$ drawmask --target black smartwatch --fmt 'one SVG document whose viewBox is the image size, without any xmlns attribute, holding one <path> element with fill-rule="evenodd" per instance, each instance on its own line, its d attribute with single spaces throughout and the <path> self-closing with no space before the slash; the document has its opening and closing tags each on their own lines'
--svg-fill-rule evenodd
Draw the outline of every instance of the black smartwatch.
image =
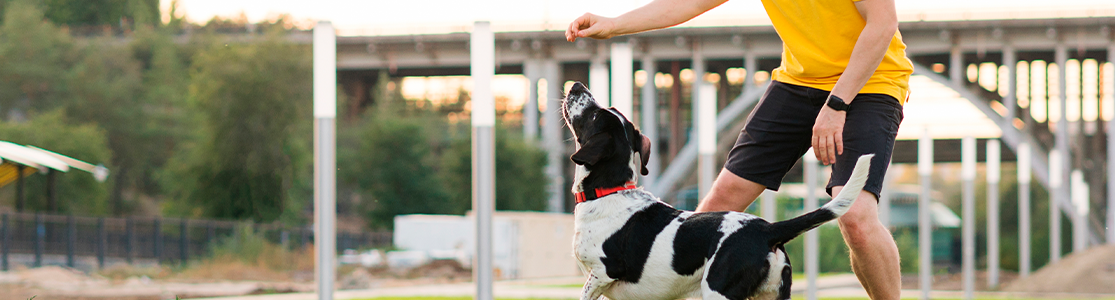
<svg viewBox="0 0 1115 300">
<path fill-rule="evenodd" d="M 847 111 L 850 106 L 842 99 L 834 95 L 830 94 L 826 105 L 836 111 Z"/>
</svg>

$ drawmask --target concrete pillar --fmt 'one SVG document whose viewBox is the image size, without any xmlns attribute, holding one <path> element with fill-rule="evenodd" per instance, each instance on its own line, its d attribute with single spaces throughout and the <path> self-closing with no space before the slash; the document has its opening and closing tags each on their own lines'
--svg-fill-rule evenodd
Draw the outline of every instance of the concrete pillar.
<svg viewBox="0 0 1115 300">
<path fill-rule="evenodd" d="M 1060 209 L 1059 202 L 1069 200 L 1071 195 L 1070 186 L 1067 182 L 1072 164 L 1071 157 L 1071 151 L 1069 143 L 1069 129 L 1071 125 L 1067 118 L 1067 66 L 1068 53 L 1067 46 L 1059 42 L 1055 48 L 1055 60 L 1058 66 L 1058 94 L 1059 118 L 1056 124 L 1055 145 L 1060 155 L 1057 173 L 1059 185 L 1055 193 L 1056 197 L 1052 197 L 1051 210 L 1057 217 L 1050 220 L 1056 222 L 1055 226 L 1059 232 L 1051 232 L 1051 241 L 1056 242 L 1057 251 L 1051 251 L 1051 255 L 1056 255 L 1058 261 L 1061 255 L 1060 246 L 1061 240 L 1060 231 Z M 1073 223 L 1073 227 L 1084 225 Z"/>
<path fill-rule="evenodd" d="M 634 120 L 633 99 L 633 51 L 631 43 L 612 43 L 611 48 L 611 92 L 612 90 L 611 105 L 614 107 L 630 120 Z"/>
<path fill-rule="evenodd" d="M 987 193 L 987 233 L 988 237 L 987 246 L 988 286 L 994 288 L 998 286 L 999 282 L 1000 254 L 1000 236 L 999 231 L 1000 227 L 999 196 L 999 187 L 1001 175 L 1001 148 L 1000 141 L 996 139 L 987 140 L 986 149 Z"/>
<path fill-rule="evenodd" d="M 761 194 L 761 217 L 772 223 L 778 221 L 777 211 L 776 194 L 773 190 L 764 190 Z"/>
<path fill-rule="evenodd" d="M 1007 89 L 1007 93 L 1003 98 L 1003 104 L 1007 109 L 1007 114 L 1003 117 L 1008 124 L 1012 123 L 1018 109 L 1017 104 L 1017 64 L 1016 51 L 1012 45 L 1008 44 L 1003 48 L 1003 60 L 1002 64 L 1007 67 L 1007 87 L 1000 87 Z"/>
<path fill-rule="evenodd" d="M 892 163 L 888 162 L 887 174 L 884 178 L 882 190 L 879 196 L 878 213 L 880 220 L 885 227 L 890 228 L 890 224 L 891 200 L 893 196 L 891 190 L 893 186 L 893 175 L 895 167 Z"/>
<path fill-rule="evenodd" d="M 1025 277 L 1029 275 L 1031 268 L 1031 200 L 1030 184 L 1032 179 L 1031 166 L 1032 161 L 1031 150 L 1029 143 L 1023 142 L 1018 145 L 1017 150 L 1017 176 L 1019 187 L 1018 186 L 1019 230 L 1019 272 L 1021 277 Z"/>
<path fill-rule="evenodd" d="M 494 300 L 493 287 L 493 263 L 492 215 L 494 211 L 495 199 L 495 107 L 492 92 L 492 83 L 495 67 L 495 50 L 494 35 L 490 28 L 490 23 L 486 21 L 475 22 L 471 36 L 471 75 L 474 85 L 471 98 L 472 146 L 472 195 L 476 229 L 475 238 L 476 243 L 473 273 L 473 278 L 476 285 L 476 300 Z"/>
<path fill-rule="evenodd" d="M 1050 198 L 1049 202 L 1050 212 L 1049 210 L 1050 229 L 1049 233 L 1050 237 L 1049 249 L 1050 257 L 1050 262 L 1058 262 L 1061 256 L 1061 214 L 1055 195 L 1059 195 L 1062 188 L 1063 180 L 1061 174 L 1063 161 L 1058 149 L 1049 150 L 1049 178 Z"/>
<path fill-rule="evenodd" d="M 528 84 L 528 92 L 526 100 L 523 106 L 523 124 L 524 138 L 528 141 L 535 141 L 538 135 L 539 126 L 538 87 L 539 80 L 542 76 L 540 61 L 533 59 L 524 60 L 523 67 L 523 75 L 527 78 Z"/>
<path fill-rule="evenodd" d="M 960 88 L 966 80 L 965 75 L 965 68 L 962 55 L 962 51 L 958 45 L 953 45 L 950 51 L 950 60 L 949 71 L 951 83 Z"/>
<path fill-rule="evenodd" d="M 1070 180 L 1072 201 L 1076 212 L 1073 216 L 1073 252 L 1079 253 L 1087 248 L 1088 244 L 1088 236 L 1087 219 L 1090 206 L 1089 199 L 1090 195 L 1088 186 L 1084 179 L 1083 171 L 1078 169 L 1071 172 Z M 1078 224 L 1085 224 L 1083 227 Z"/>
<path fill-rule="evenodd" d="M 1107 243 L 1110 245 L 1115 245 L 1115 121 L 1107 121 L 1107 126 L 1106 130 L 1107 136 L 1107 205 L 1106 231 Z M 1107 60 L 1110 62 L 1115 62 L 1115 42 L 1109 46 Z M 1115 87 L 1109 87 L 1114 91 Z"/>
<path fill-rule="evenodd" d="M 597 41 L 597 52 L 590 62 L 589 79 L 589 87 L 595 100 L 603 107 L 611 107 L 609 71 L 606 64 L 608 59 L 608 49 L 605 42 Z"/>
<path fill-rule="evenodd" d="M 921 296 L 921 300 L 929 300 L 932 281 L 932 242 L 931 238 L 932 230 L 931 215 L 930 210 L 931 202 L 933 159 L 933 140 L 930 134 L 927 126 L 918 142 L 918 169 L 921 185 L 921 192 L 919 196 L 918 214 L 919 226 L 918 224 L 919 250 L 919 273 Z"/>
<path fill-rule="evenodd" d="M 648 55 L 644 55 L 641 62 L 646 78 L 645 83 L 641 91 L 641 108 L 640 119 L 641 123 L 640 130 L 651 141 L 653 149 L 647 167 L 648 171 L 648 175 L 644 176 L 642 185 L 645 187 L 653 187 L 660 171 L 660 164 L 658 148 L 655 144 L 659 141 L 658 136 L 658 126 L 657 89 L 654 78 L 657 72 L 656 63 L 655 59 Z"/>
<path fill-rule="evenodd" d="M 805 261 L 805 269 L 807 280 L 806 300 L 817 300 L 817 279 L 819 271 L 819 244 L 817 230 L 810 230 L 805 233 L 804 249 Z M 806 187 L 806 193 L 804 201 L 804 211 L 809 212 L 817 209 L 819 207 L 816 192 L 818 181 L 818 162 L 814 154 L 812 148 L 803 156 L 804 168 L 804 175 L 803 180 Z"/>
<path fill-rule="evenodd" d="M 716 131 L 716 88 L 711 84 L 699 78 L 694 81 L 694 86 L 698 92 L 694 102 L 694 107 L 696 110 L 696 115 L 694 121 L 697 133 L 698 145 L 698 165 L 699 199 L 703 199 L 708 194 L 716 175 L 715 156 L 717 140 Z"/>
<path fill-rule="evenodd" d="M 542 71 L 547 83 L 547 101 L 545 111 L 543 111 L 543 142 L 544 148 L 547 152 L 547 164 L 545 172 L 550 181 L 549 190 L 549 198 L 547 202 L 547 212 L 564 212 L 564 199 L 570 188 L 564 185 L 563 165 L 565 161 L 563 139 L 563 124 L 560 113 L 560 107 L 563 93 L 564 83 L 562 76 L 562 66 L 557 60 L 551 59 L 542 60 Z"/>
<path fill-rule="evenodd" d="M 744 58 L 745 78 L 743 86 L 743 92 L 746 92 L 758 86 L 754 79 L 754 75 L 758 70 L 758 64 L 756 55 L 752 49 L 748 49 L 746 53 Z"/>
<path fill-rule="evenodd" d="M 962 280 L 963 299 L 974 299 L 975 267 L 975 188 L 976 166 L 976 139 L 971 136 L 967 136 L 962 139 L 961 175 L 962 185 Z"/>
</svg>

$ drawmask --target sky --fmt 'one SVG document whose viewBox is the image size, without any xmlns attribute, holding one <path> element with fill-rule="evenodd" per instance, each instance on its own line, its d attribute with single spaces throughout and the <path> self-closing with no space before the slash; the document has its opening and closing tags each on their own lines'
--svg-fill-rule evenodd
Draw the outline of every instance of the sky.
<svg viewBox="0 0 1115 300">
<path fill-rule="evenodd" d="M 308 25 L 319 20 L 330 20 L 342 35 L 386 35 L 462 31 L 470 27 L 472 22 L 479 20 L 491 21 L 495 30 L 516 30 L 561 29 L 578 16 L 586 12 L 607 16 L 614 16 L 649 2 L 649 0 L 616 0 L 612 1 L 590 0 L 479 0 L 470 1 L 450 0 L 376 0 L 368 1 L 318 0 L 314 1 L 294 0 L 178 0 L 179 9 L 189 20 L 203 22 L 215 16 L 234 17 L 242 13 L 252 21 L 264 20 L 282 14 L 288 14 Z M 1034 0 L 896 0 L 900 21 L 1005 18 L 1028 18 L 1066 16 L 1115 15 L 1115 0 L 1066 0 L 1060 1 Z M 760 0 L 735 1 L 730 1 L 685 24 L 694 26 L 711 25 L 769 25 Z M 161 4 L 165 13 L 172 0 L 162 0 Z"/>
</svg>

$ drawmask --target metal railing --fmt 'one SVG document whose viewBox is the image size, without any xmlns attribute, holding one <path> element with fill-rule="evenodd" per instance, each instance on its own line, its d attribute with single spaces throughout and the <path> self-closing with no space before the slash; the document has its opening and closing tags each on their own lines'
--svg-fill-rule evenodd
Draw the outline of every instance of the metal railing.
<svg viewBox="0 0 1115 300">
<path fill-rule="evenodd" d="M 144 217 L 111 218 L 19 213 L 0 214 L 0 270 L 9 270 L 13 265 L 10 260 L 13 255 L 34 255 L 32 266 L 43 266 L 45 256 L 65 256 L 65 266 L 74 267 L 77 257 L 94 257 L 98 267 L 104 267 L 106 258 L 122 259 L 130 264 L 139 259 L 161 263 L 181 263 L 211 254 L 211 245 L 248 227 L 269 241 L 293 249 L 300 248 L 313 243 L 312 226 L 289 227 L 276 223 L 265 224 L 195 219 Z M 358 232 L 342 231 L 337 233 L 337 249 L 353 249 L 386 247 L 392 244 L 391 231 Z"/>
</svg>

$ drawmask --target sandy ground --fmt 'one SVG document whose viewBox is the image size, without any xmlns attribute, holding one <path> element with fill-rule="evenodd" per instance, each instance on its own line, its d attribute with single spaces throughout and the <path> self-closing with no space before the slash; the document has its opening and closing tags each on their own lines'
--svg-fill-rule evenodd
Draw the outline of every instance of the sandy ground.
<svg viewBox="0 0 1115 300">
<path fill-rule="evenodd" d="M 95 274 L 89 275 L 77 270 L 56 266 L 47 266 L 33 269 L 21 268 L 8 272 L 0 272 L 0 299 L 29 299 L 34 296 L 36 300 L 104 300 L 111 299 L 134 300 L 154 300 L 182 298 L 194 298 L 264 294 L 304 293 L 314 291 L 312 282 L 226 280 L 178 277 L 170 275 L 162 279 L 151 279 L 145 276 L 133 276 L 116 280 Z M 398 273 L 383 270 L 357 268 L 339 277 L 337 289 L 358 289 L 387 288 L 460 283 L 468 280 L 471 272 L 452 266 L 438 266 L 434 265 Z"/>
<path fill-rule="evenodd" d="M 1026 292 L 1051 292 L 1096 293 L 1115 294 L 1115 246 L 1108 245 L 1096 247 L 1064 257 L 1058 262 L 1045 267 L 1028 277 L 1016 281 L 1004 287 L 1005 291 Z"/>
</svg>

